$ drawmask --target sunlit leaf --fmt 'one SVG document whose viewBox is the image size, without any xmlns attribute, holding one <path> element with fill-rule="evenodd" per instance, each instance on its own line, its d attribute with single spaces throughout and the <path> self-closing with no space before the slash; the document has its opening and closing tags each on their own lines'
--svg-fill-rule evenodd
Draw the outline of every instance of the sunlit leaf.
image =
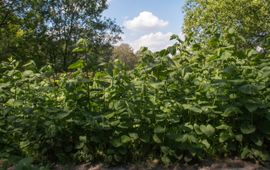
<svg viewBox="0 0 270 170">
<path fill-rule="evenodd" d="M 243 134 L 249 134 L 254 133 L 256 129 L 255 126 L 254 126 L 250 124 L 245 124 L 241 125 L 241 128 L 240 129 Z"/>
<path fill-rule="evenodd" d="M 72 64 L 68 66 L 68 69 L 80 69 L 84 68 L 84 61 L 80 59 L 81 60 L 79 60 Z"/>
<path fill-rule="evenodd" d="M 153 138 L 154 142 L 158 143 L 162 143 L 161 139 L 155 134 L 154 133 Z"/>
<path fill-rule="evenodd" d="M 213 135 L 214 135 L 215 131 L 215 129 L 212 125 L 208 124 L 209 125 L 204 126 L 206 125 L 200 125 L 200 129 L 202 132 L 203 133 L 207 136 L 209 137 Z"/>
</svg>

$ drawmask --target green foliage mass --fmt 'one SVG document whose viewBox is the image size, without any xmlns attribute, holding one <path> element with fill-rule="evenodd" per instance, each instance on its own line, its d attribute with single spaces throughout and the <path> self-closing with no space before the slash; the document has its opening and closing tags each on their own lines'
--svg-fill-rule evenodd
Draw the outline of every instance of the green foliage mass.
<svg viewBox="0 0 270 170">
<path fill-rule="evenodd" d="M 114 59 L 118 59 L 126 65 L 129 69 L 133 69 L 135 66 L 138 60 L 138 58 L 134 53 L 132 47 L 129 46 L 131 45 L 125 44 L 121 44 L 118 46 L 114 47 L 112 58 Z"/>
<path fill-rule="evenodd" d="M 265 53 L 259 53 L 252 49 L 242 50 L 233 45 L 221 40 L 225 36 L 233 41 L 238 42 L 238 35 L 230 32 L 210 40 L 204 44 L 196 44 L 191 37 L 187 37 L 186 41 L 177 43 L 173 46 L 156 53 L 143 49 L 139 52 L 140 56 L 140 61 L 134 70 L 129 71 L 117 60 L 108 71 L 89 73 L 84 73 L 82 59 L 69 67 L 76 72 L 56 74 L 50 66 L 46 66 L 40 69 L 32 62 L 22 66 L 16 60 L 10 59 L 0 64 L 0 158 L 8 159 L 13 156 L 30 157 L 36 162 L 91 162 L 104 161 L 111 164 L 158 158 L 165 164 L 176 161 L 182 161 L 199 160 L 211 157 L 224 156 L 238 156 L 244 159 L 269 160 L 270 136 L 270 55 Z M 201 50 L 201 45 L 208 45 L 210 50 Z"/>
<path fill-rule="evenodd" d="M 270 34 L 269 30 L 270 30 L 270 0 L 205 0 L 186 0 L 185 10 L 184 33 L 192 33 L 198 39 L 202 41 L 209 38 L 208 28 L 213 26 L 217 28 L 215 31 L 217 33 L 222 33 L 226 32 L 226 28 L 229 27 L 234 28 L 238 33 L 240 35 L 246 39 L 245 43 L 241 42 L 240 41 L 238 45 L 242 47 L 255 47 L 259 45 L 261 46 L 266 37 Z"/>
<path fill-rule="evenodd" d="M 102 16 L 103 11 L 108 8 L 107 0 L 49 0 L 45 1 L 39 0 L 2 0 L 0 3 L 0 57 L 1 61 L 13 56 L 17 61 L 24 62 L 33 59 L 39 68 L 50 63 L 58 71 L 66 71 L 68 66 L 80 58 L 80 55 L 72 52 L 77 43 L 80 39 L 84 39 L 87 43 L 86 47 L 88 50 L 85 56 L 90 60 L 95 61 L 92 66 L 99 62 L 109 61 L 112 50 L 112 44 L 116 42 L 120 39 L 121 28 L 117 25 L 114 20 Z"/>
</svg>

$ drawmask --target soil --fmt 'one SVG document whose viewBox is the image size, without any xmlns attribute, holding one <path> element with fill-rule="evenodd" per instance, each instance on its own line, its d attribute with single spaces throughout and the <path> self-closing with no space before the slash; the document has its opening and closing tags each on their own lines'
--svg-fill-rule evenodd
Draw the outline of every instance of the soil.
<svg viewBox="0 0 270 170">
<path fill-rule="evenodd" d="M 72 167 L 63 166 L 59 165 L 55 166 L 54 170 L 270 170 L 270 163 L 266 163 L 263 165 L 261 165 L 257 162 L 249 162 L 238 159 L 219 159 L 221 160 L 205 161 L 199 164 L 187 165 L 189 164 L 175 164 L 171 166 L 167 167 L 166 167 L 159 165 L 159 161 L 156 160 L 151 162 L 138 164 L 131 164 L 122 166 L 110 167 L 107 166 L 102 164 L 93 165 L 89 164 L 84 164 Z"/>
</svg>

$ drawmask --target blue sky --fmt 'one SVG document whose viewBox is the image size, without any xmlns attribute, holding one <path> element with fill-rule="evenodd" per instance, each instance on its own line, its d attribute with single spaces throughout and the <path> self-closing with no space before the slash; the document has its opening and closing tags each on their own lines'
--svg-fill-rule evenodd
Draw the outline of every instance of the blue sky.
<svg viewBox="0 0 270 170">
<path fill-rule="evenodd" d="M 160 50 L 174 43 L 169 40 L 170 35 L 175 34 L 181 35 L 181 29 L 183 22 L 183 14 L 182 10 L 185 0 L 125 0 L 109 0 L 109 7 L 103 14 L 104 16 L 109 17 L 116 20 L 117 24 L 123 27 L 124 34 L 122 36 L 124 43 L 129 43 L 136 52 L 141 46 L 148 46 L 151 50 L 156 51 Z"/>
</svg>

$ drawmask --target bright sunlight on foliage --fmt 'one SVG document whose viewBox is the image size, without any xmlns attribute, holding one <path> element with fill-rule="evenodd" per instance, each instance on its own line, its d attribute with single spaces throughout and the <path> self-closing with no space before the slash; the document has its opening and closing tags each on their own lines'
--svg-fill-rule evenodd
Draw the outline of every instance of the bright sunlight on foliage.
<svg viewBox="0 0 270 170">
<path fill-rule="evenodd" d="M 0 107 L 1 111 L 0 126 L 0 157 L 8 159 L 15 156 L 24 157 L 29 157 L 38 162 L 95 162 L 104 161 L 111 164 L 136 161 L 155 158 L 160 159 L 165 165 L 178 160 L 185 162 L 219 156 L 237 156 L 264 161 L 269 160 L 270 134 L 270 55 L 266 53 L 259 53 L 253 49 L 238 50 L 232 42 L 245 41 L 231 30 L 224 34 L 219 35 L 203 44 L 197 44 L 191 37 L 187 37 L 185 42 L 180 41 L 173 46 L 156 53 L 143 49 L 139 52 L 140 60 L 135 69 L 130 71 L 116 59 L 111 68 L 101 72 L 83 73 L 82 60 L 70 66 L 75 72 L 56 74 L 49 65 L 38 70 L 33 62 L 22 66 L 12 58 L 0 65 Z M 203 46 L 208 46 L 210 50 L 206 50 Z M 224 36 L 231 41 L 225 41 Z"/>
</svg>

